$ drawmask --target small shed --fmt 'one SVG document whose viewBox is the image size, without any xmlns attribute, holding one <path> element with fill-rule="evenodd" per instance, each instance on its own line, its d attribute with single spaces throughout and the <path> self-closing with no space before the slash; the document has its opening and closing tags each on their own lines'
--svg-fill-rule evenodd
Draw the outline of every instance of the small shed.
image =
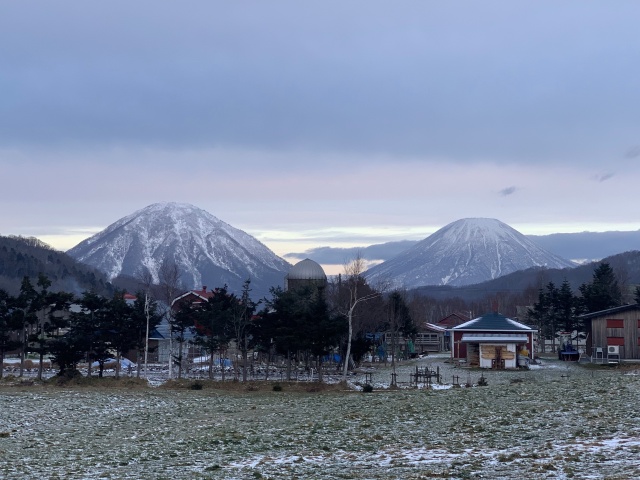
<svg viewBox="0 0 640 480">
<path fill-rule="evenodd" d="M 587 334 L 586 354 L 594 358 L 622 360 L 640 360 L 640 304 L 630 304 L 583 315 L 579 317 L 584 323 Z"/>
<path fill-rule="evenodd" d="M 537 330 L 493 311 L 481 316 L 451 328 L 451 345 L 452 359 L 460 361 L 464 361 L 471 366 L 478 366 L 482 368 L 517 368 L 519 356 L 528 361 L 533 359 L 533 337 Z"/>
</svg>

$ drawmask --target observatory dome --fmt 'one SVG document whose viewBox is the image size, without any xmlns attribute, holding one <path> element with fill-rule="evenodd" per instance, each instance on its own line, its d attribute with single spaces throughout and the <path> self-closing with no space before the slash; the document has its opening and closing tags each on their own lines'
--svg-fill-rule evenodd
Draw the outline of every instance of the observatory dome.
<svg viewBox="0 0 640 480">
<path fill-rule="evenodd" d="M 309 259 L 305 259 L 295 264 L 290 270 L 287 276 L 288 280 L 326 280 L 326 274 L 320 265 L 316 262 Z"/>
<path fill-rule="evenodd" d="M 306 286 L 314 286 L 318 288 L 324 288 L 327 282 L 327 278 L 325 273 L 321 266 L 316 262 L 310 259 L 306 259 L 299 262 L 292 267 L 285 278 L 285 290 L 297 289 Z"/>
</svg>

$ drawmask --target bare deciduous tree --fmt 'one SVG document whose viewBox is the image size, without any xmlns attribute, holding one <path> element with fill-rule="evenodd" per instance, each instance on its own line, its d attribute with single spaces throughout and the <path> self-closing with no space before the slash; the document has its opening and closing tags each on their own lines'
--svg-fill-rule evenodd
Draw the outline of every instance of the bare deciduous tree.
<svg viewBox="0 0 640 480">
<path fill-rule="evenodd" d="M 138 276 L 138 281 L 144 293 L 145 297 L 144 301 L 146 322 L 146 332 L 144 352 L 144 364 L 145 378 L 148 378 L 148 360 L 149 340 L 150 330 L 149 326 L 150 322 L 151 287 L 153 284 L 153 277 L 151 273 L 148 269 L 144 269 Z M 139 379 L 140 375 L 139 360 L 138 361 L 137 376 Z"/>
<path fill-rule="evenodd" d="M 348 303 L 345 305 L 346 311 L 342 312 L 346 317 L 348 322 L 348 329 L 347 346 L 343 368 L 343 380 L 346 381 L 349 363 L 351 355 L 351 348 L 353 336 L 353 326 L 354 312 L 357 306 L 363 302 L 379 297 L 382 294 L 378 291 L 363 290 L 362 286 L 367 284 L 362 275 L 366 268 L 366 263 L 359 252 L 354 259 L 344 265 L 345 277 L 345 283 L 348 290 Z"/>
<path fill-rule="evenodd" d="M 181 275 L 178 265 L 172 260 L 165 258 L 162 263 L 158 272 L 161 296 L 167 307 L 166 313 L 168 322 L 171 327 L 174 323 L 174 318 L 172 309 L 173 303 L 179 293 L 183 290 L 181 282 Z M 173 335 L 172 330 L 170 327 L 169 342 L 169 378 L 172 379 L 173 351 Z"/>
</svg>

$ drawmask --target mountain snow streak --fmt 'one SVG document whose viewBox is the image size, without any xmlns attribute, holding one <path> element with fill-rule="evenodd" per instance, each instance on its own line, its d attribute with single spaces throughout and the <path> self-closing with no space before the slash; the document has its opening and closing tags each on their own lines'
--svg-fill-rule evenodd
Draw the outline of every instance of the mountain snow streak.
<svg viewBox="0 0 640 480">
<path fill-rule="evenodd" d="M 442 285 L 459 286 L 480 283 L 517 271 L 533 267 L 563 268 L 574 267 L 575 264 L 542 249 L 516 230 L 496 219 L 480 218 L 471 218 L 456 221 L 444 227 L 395 257 L 368 270 L 365 275 L 369 282 L 378 282 L 389 283 L 394 287 L 412 288 L 428 285 Z"/>
<path fill-rule="evenodd" d="M 231 226 L 205 211 L 189 204 L 169 203 L 157 203 L 149 206 L 121 219 L 66 252 L 79 261 L 104 271 L 111 280 L 120 275 L 139 276 L 142 271 L 148 270 L 157 284 L 159 280 L 158 272 L 164 258 L 176 263 L 180 269 L 183 285 L 186 289 L 199 288 L 204 285 L 213 288 L 227 284 L 232 291 L 239 291 L 245 280 L 251 279 L 252 296 L 256 298 L 266 294 L 271 286 L 282 285 L 290 265 L 253 237 L 242 231 Z"/>
</svg>

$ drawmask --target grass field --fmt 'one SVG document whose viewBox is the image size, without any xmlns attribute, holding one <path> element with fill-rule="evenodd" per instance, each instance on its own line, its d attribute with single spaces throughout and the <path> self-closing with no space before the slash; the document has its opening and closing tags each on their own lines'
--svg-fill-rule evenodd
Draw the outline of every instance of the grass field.
<svg viewBox="0 0 640 480">
<path fill-rule="evenodd" d="M 377 390 L 370 394 L 335 387 L 325 390 L 306 384 L 283 385 L 281 393 L 272 391 L 272 382 L 259 388 L 236 384 L 224 391 L 205 383 L 203 390 L 159 388 L 18 386 L 0 387 L 0 478 L 120 479 L 129 478 L 167 479 L 188 478 L 250 479 L 254 478 L 293 479 L 546 478 L 640 479 L 640 377 L 635 369 L 598 368 L 548 361 L 543 368 L 527 371 L 485 372 L 487 387 L 428 389 L 380 389 L 381 382 L 390 372 L 378 370 Z M 453 369 L 436 358 L 426 358 L 419 365 L 441 366 L 447 383 L 458 372 L 461 383 L 476 382 L 482 372 Z"/>
</svg>

